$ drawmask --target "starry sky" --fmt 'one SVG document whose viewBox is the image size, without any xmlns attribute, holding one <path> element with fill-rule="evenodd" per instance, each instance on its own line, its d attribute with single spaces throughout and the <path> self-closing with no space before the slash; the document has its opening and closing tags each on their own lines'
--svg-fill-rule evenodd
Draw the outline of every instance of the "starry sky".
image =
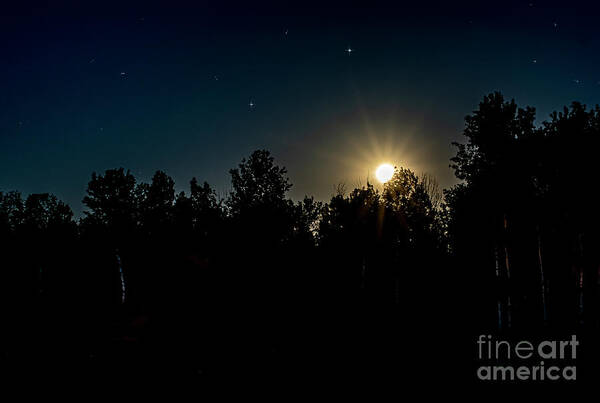
<svg viewBox="0 0 600 403">
<path fill-rule="evenodd" d="M 600 9 L 591 2 L 547 2 L 526 0 L 511 2 L 422 2 L 410 5 L 400 2 L 372 5 L 368 2 L 288 5 L 284 2 L 221 6 L 200 2 L 179 6 L 169 2 L 125 6 L 109 11 L 68 4 L 0 11 L 0 191 L 19 190 L 23 193 L 50 192 L 67 201 L 78 215 L 82 209 L 81 200 L 91 173 L 122 166 L 131 170 L 139 180 L 148 181 L 156 169 L 163 169 L 176 180 L 178 190 L 185 190 L 192 176 L 208 181 L 222 197 L 229 191 L 229 170 L 257 148 L 269 148 L 279 164 L 286 166 L 294 186 L 290 195 L 297 200 L 307 194 L 327 201 L 339 182 L 353 188 L 372 177 L 378 164 L 384 161 L 435 175 L 444 188 L 456 183 L 448 161 L 455 151 L 450 142 L 460 140 L 465 116 L 476 108 L 483 95 L 498 89 L 521 105 L 536 106 L 540 123 L 550 112 L 577 100 L 592 106 L 600 102 Z"/>
</svg>

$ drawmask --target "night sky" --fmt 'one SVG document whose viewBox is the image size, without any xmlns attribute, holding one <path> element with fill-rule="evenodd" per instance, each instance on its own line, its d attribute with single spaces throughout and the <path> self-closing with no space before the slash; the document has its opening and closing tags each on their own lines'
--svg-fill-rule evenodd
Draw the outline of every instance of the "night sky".
<svg viewBox="0 0 600 403">
<path fill-rule="evenodd" d="M 545 120 L 550 112 L 577 100 L 592 106 L 600 102 L 600 10 L 590 2 L 494 2 L 442 5 L 430 1 L 417 6 L 354 6 L 350 3 L 322 6 L 249 5 L 245 6 L 174 6 L 169 4 L 124 7 L 110 11 L 66 6 L 0 11 L 0 191 L 19 190 L 25 194 L 49 191 L 69 203 L 78 215 L 90 173 L 123 166 L 131 170 L 139 180 L 149 180 L 156 169 L 163 169 L 176 180 L 178 190 L 184 190 L 193 176 L 209 182 L 222 197 L 229 191 L 229 170 L 258 147 L 271 150 L 279 164 L 286 166 L 294 186 L 290 194 L 297 199 L 308 193 L 322 200 L 329 199 L 336 184 L 344 181 L 351 188 L 365 181 L 382 161 L 434 174 L 444 188 L 456 183 L 447 161 L 456 151 L 449 143 L 461 139 L 464 116 L 476 108 L 483 95 L 498 89 L 520 104 L 536 106 L 539 121 Z"/>
</svg>

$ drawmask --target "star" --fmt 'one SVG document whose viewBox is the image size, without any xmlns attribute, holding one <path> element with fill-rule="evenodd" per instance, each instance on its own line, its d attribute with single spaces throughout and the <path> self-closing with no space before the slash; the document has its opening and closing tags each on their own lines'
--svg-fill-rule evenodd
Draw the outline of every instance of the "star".
<svg viewBox="0 0 600 403">
<path fill-rule="evenodd" d="M 557 22 L 553 22 L 553 27 L 556 29 L 558 26 Z"/>
<path fill-rule="evenodd" d="M 248 105 L 249 105 L 249 106 L 251 109 L 254 108 L 255 105 L 253 101 L 251 100 Z"/>
<path fill-rule="evenodd" d="M 288 30 L 287 28 L 284 32 L 284 35 L 287 36 L 288 34 Z"/>
<path fill-rule="evenodd" d="M 345 50 L 348 54 L 349 55 L 354 51 L 349 45 L 348 48 Z"/>
</svg>

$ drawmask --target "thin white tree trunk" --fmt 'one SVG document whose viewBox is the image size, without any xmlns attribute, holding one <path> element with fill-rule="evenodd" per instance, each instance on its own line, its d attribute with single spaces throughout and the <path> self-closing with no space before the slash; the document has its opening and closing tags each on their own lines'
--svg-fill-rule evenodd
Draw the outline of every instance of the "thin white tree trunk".
<svg viewBox="0 0 600 403">
<path fill-rule="evenodd" d="M 539 225 L 535 228 L 537 229 L 538 251 L 538 257 L 540 273 L 541 285 L 541 295 L 543 312 L 543 316 L 544 324 L 546 324 L 548 319 L 548 315 L 546 301 L 546 288 L 544 268 L 543 267 L 542 248 L 541 233 L 540 235 Z"/>
</svg>

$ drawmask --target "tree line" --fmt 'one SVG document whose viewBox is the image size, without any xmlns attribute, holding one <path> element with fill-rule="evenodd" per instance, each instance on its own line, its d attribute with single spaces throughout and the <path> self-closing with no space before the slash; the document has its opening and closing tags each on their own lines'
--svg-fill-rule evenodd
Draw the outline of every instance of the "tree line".
<svg viewBox="0 0 600 403">
<path fill-rule="evenodd" d="M 92 174 L 86 190 L 84 216 L 76 221 L 69 206 L 48 193 L 23 196 L 16 191 L 0 192 L 1 304 L 8 330 L 1 337 L 3 355 L 14 360 L 66 357 L 87 362 L 102 359 L 111 364 L 116 357 L 130 356 L 139 371 L 148 361 L 176 362 L 181 371 L 229 372 L 261 362 L 261 368 L 274 368 L 282 362 L 324 362 L 337 368 L 395 353 L 419 357 L 399 341 L 431 349 L 429 330 L 455 333 L 458 326 L 475 332 L 544 329 L 598 329 L 598 307 L 600 214 L 593 196 L 597 169 L 595 161 L 600 130 L 600 110 L 575 103 L 536 126 L 534 107 L 519 108 L 514 100 L 506 101 L 499 92 L 485 96 L 475 111 L 465 118 L 464 141 L 456 144 L 457 152 L 450 162 L 460 183 L 441 192 L 434 178 L 397 166 L 393 178 L 379 190 L 370 183 L 347 192 L 342 185 L 327 203 L 308 197 L 295 202 L 286 195 L 292 187 L 285 168 L 277 165 L 268 150 L 257 150 L 230 172 L 232 190 L 226 198 L 219 198 L 209 184 L 192 179 L 186 192 L 176 193 L 174 180 L 158 170 L 149 183 L 140 182 L 123 167 Z M 114 364 L 111 371 L 127 371 Z"/>
</svg>

